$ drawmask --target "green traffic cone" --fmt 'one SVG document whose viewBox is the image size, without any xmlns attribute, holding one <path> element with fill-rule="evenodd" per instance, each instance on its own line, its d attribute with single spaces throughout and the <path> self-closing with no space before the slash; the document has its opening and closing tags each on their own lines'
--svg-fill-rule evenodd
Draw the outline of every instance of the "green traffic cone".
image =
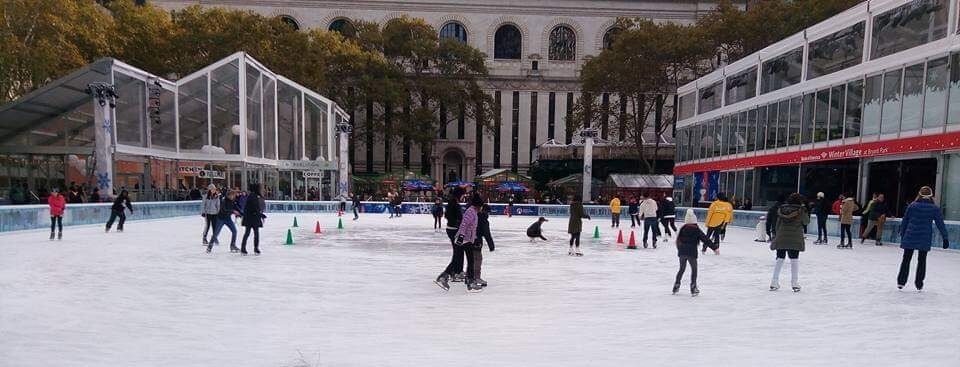
<svg viewBox="0 0 960 367">
<path fill-rule="evenodd" d="M 344 228 L 343 225 L 342 218 L 338 219 L 338 224 L 337 228 L 342 230 Z"/>
<path fill-rule="evenodd" d="M 599 227 L 597 226 L 595 226 L 595 230 L 593 236 L 594 239 L 598 239 L 600 238 Z"/>
<path fill-rule="evenodd" d="M 286 241 L 285 245 L 293 245 L 294 243 L 294 242 L 291 229 L 288 229 Z"/>
<path fill-rule="evenodd" d="M 297 219 L 295 216 L 292 227 L 298 227 L 298 224 Z"/>
</svg>

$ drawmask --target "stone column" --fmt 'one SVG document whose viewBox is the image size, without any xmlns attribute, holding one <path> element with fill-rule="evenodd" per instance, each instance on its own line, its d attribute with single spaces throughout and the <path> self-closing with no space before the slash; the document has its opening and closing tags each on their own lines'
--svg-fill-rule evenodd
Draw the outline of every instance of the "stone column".
<svg viewBox="0 0 960 367">
<path fill-rule="evenodd" d="M 113 156 L 114 147 L 113 142 L 114 129 L 113 116 L 113 111 L 116 105 L 115 100 L 117 96 L 114 85 L 99 82 L 89 84 L 86 92 L 93 97 L 94 111 L 95 150 L 94 154 L 96 159 L 95 166 L 96 185 L 100 192 L 102 197 L 113 197 L 114 174 L 113 165 L 114 161 Z"/>
</svg>

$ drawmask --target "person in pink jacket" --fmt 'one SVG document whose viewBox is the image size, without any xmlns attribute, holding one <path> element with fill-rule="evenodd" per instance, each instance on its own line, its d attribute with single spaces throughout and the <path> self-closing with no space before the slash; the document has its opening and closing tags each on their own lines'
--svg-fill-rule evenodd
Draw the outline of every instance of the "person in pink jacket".
<svg viewBox="0 0 960 367">
<path fill-rule="evenodd" d="M 64 213 L 66 204 L 66 200 L 64 196 L 60 194 L 58 188 L 53 188 L 48 200 L 48 204 L 50 209 L 51 221 L 51 231 L 49 239 L 53 241 L 55 234 L 55 228 L 57 231 L 56 239 L 62 239 L 62 217 Z"/>
</svg>

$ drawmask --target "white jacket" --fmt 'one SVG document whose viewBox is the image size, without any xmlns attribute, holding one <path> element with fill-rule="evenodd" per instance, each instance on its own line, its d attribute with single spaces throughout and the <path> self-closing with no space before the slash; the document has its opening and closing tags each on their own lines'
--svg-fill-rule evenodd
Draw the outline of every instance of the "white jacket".
<svg viewBox="0 0 960 367">
<path fill-rule="evenodd" d="M 652 199 L 648 198 L 643 200 L 642 200 L 639 206 L 639 213 L 642 218 L 657 218 L 658 205 L 656 201 Z"/>
</svg>

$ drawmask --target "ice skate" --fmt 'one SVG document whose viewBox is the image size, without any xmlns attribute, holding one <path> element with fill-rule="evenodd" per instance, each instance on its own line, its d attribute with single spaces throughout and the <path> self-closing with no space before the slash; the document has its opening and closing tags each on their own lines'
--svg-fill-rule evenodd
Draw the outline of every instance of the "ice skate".
<svg viewBox="0 0 960 367">
<path fill-rule="evenodd" d="M 648 248 L 648 244 L 645 240 L 643 243 L 643 248 L 646 248 L 644 249 Z"/>
<path fill-rule="evenodd" d="M 583 253 L 581 252 L 579 247 L 576 247 L 574 251 L 574 255 L 578 257 L 582 257 L 583 255 Z"/>
<path fill-rule="evenodd" d="M 49 240 L 54 240 L 55 236 L 55 233 L 53 232 L 51 232 L 49 238 Z"/>
<path fill-rule="evenodd" d="M 568 256 L 574 256 L 575 254 L 573 248 L 574 247 L 570 247 L 568 251 Z"/>
<path fill-rule="evenodd" d="M 483 287 L 478 283 L 475 281 L 471 281 L 467 283 L 467 287 L 466 289 L 467 293 L 478 293 L 483 291 Z"/>
<path fill-rule="evenodd" d="M 434 282 L 434 283 L 442 289 L 446 291 L 449 291 L 450 286 L 449 288 L 448 280 L 449 276 L 445 273 L 443 273 L 438 276 Z"/>
<path fill-rule="evenodd" d="M 478 278 L 474 281 L 482 287 L 487 287 L 487 282 L 481 278 Z"/>
<path fill-rule="evenodd" d="M 205 251 L 208 255 L 209 253 L 210 255 L 212 248 L 208 246 L 209 247 L 206 247 Z"/>
<path fill-rule="evenodd" d="M 61 240 L 62 238 L 62 232 L 58 232 L 57 236 L 57 240 Z"/>
<path fill-rule="evenodd" d="M 904 287 L 904 285 L 902 284 L 898 284 L 897 286 L 898 290 L 902 290 Z"/>
<path fill-rule="evenodd" d="M 243 248 L 241 248 L 240 252 L 241 256 L 247 256 L 248 254 L 248 252 Z"/>
<path fill-rule="evenodd" d="M 674 284 L 672 291 L 672 294 L 675 295 L 677 294 L 680 288 L 680 284 Z"/>
<path fill-rule="evenodd" d="M 203 246 L 204 245 L 208 245 L 208 241 L 205 237 L 202 241 Z"/>
<path fill-rule="evenodd" d="M 231 245 L 230 251 L 231 253 L 235 253 L 239 252 L 239 249 L 235 246 Z"/>
<path fill-rule="evenodd" d="M 461 272 L 454 274 L 450 277 L 450 281 L 453 282 L 464 282 L 465 280 L 465 273 Z"/>
<path fill-rule="evenodd" d="M 771 283 L 769 290 L 771 291 L 775 291 L 779 290 L 780 286 L 779 284 L 773 283 L 772 285 Z"/>
<path fill-rule="evenodd" d="M 255 248 L 254 251 L 255 256 L 259 256 L 261 254 L 260 250 Z"/>
<path fill-rule="evenodd" d="M 800 286 L 792 286 L 792 288 L 793 292 L 798 293 L 796 292 L 800 292 L 801 288 Z"/>
<path fill-rule="evenodd" d="M 657 248 L 657 243 L 658 242 L 654 241 L 652 243 L 652 248 L 655 249 Z"/>
<path fill-rule="evenodd" d="M 691 296 L 694 297 L 698 296 L 700 292 L 698 287 L 696 285 L 692 285 L 691 288 Z"/>
</svg>

